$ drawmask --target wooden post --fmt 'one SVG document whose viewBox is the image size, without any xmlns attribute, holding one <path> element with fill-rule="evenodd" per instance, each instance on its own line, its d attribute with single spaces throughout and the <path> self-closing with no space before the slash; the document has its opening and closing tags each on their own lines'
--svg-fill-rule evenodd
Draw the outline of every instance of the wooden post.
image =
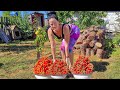
<svg viewBox="0 0 120 90">
<path fill-rule="evenodd" d="M 86 48 L 82 43 L 80 46 L 80 54 L 84 56 L 85 56 Z"/>
<path fill-rule="evenodd" d="M 86 48 L 86 56 L 88 56 L 89 58 L 90 54 L 91 48 Z"/>
<path fill-rule="evenodd" d="M 95 50 L 93 49 L 92 48 L 90 53 L 92 57 L 93 56 L 95 55 Z"/>
<path fill-rule="evenodd" d="M 103 58 L 103 49 L 97 49 L 96 56 L 101 59 Z"/>
</svg>

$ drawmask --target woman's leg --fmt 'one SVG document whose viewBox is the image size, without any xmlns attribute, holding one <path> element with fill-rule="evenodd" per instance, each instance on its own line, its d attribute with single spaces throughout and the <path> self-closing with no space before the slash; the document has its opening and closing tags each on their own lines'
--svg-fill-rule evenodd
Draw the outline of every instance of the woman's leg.
<svg viewBox="0 0 120 90">
<path fill-rule="evenodd" d="M 65 45 L 64 40 L 63 38 L 62 43 L 60 49 L 61 50 L 62 60 L 66 61 L 65 49 Z M 73 64 L 73 53 L 72 49 L 69 48 L 69 56 L 71 64 Z M 71 41 L 69 45 L 72 44 Z M 73 42 L 73 44 L 74 44 L 74 43 Z"/>
<path fill-rule="evenodd" d="M 73 64 L 73 59 L 74 57 L 73 52 L 72 50 L 70 54 L 69 52 L 69 56 L 71 64 L 72 66 Z"/>
<path fill-rule="evenodd" d="M 64 62 L 66 58 L 65 53 L 66 52 L 62 51 L 61 50 L 62 59 Z"/>
<path fill-rule="evenodd" d="M 62 43 L 60 47 L 62 58 L 63 61 L 64 59 L 64 62 L 66 58 L 65 53 L 65 49 L 64 40 L 63 38 Z"/>
<path fill-rule="evenodd" d="M 69 55 L 71 63 L 72 66 L 73 64 L 73 59 L 74 61 L 73 57 L 74 58 L 73 52 L 73 48 L 76 42 L 79 37 L 80 33 L 80 29 L 78 28 L 74 29 L 75 33 L 74 33 L 70 36 L 69 49 Z"/>
</svg>

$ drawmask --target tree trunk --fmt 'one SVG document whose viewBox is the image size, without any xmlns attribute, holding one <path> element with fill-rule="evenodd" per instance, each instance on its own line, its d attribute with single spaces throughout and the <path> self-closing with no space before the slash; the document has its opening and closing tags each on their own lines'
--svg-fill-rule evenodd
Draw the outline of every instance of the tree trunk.
<svg viewBox="0 0 120 90">
<path fill-rule="evenodd" d="M 80 45 L 80 54 L 84 56 L 85 56 L 85 54 L 86 46 L 82 45 Z"/>
<path fill-rule="evenodd" d="M 74 49 L 80 49 L 80 45 L 78 44 L 77 43 L 74 47 Z"/>
<path fill-rule="evenodd" d="M 37 51 L 37 59 L 40 59 L 40 51 Z M 36 46 L 39 47 L 39 43 L 40 44 L 38 41 Z"/>
<path fill-rule="evenodd" d="M 90 35 L 86 38 L 90 40 L 90 41 L 94 40 L 95 37 L 94 36 L 90 36 Z"/>
<path fill-rule="evenodd" d="M 37 58 L 39 61 L 40 57 L 40 52 L 37 52 Z"/>
<path fill-rule="evenodd" d="M 93 56 L 95 55 L 95 50 L 93 49 L 91 49 L 91 54 L 90 52 L 91 56 Z"/>
<path fill-rule="evenodd" d="M 93 48 L 94 47 L 96 42 L 98 42 L 96 40 L 92 40 L 89 44 L 89 46 Z"/>
<path fill-rule="evenodd" d="M 96 46 L 99 48 L 103 47 L 101 46 L 103 45 L 99 42 L 96 42 L 95 45 Z"/>
<path fill-rule="evenodd" d="M 76 44 L 82 44 L 83 42 L 83 35 L 80 35 L 80 36 L 77 41 Z"/>
<path fill-rule="evenodd" d="M 104 31 L 99 29 L 97 33 L 96 32 L 96 36 L 98 36 L 98 39 L 102 39 Z"/>
<path fill-rule="evenodd" d="M 90 57 L 88 56 L 90 56 L 91 48 L 86 48 L 86 56 Z"/>
<path fill-rule="evenodd" d="M 102 59 L 103 57 L 103 49 L 97 49 L 96 55 L 97 57 Z"/>
</svg>

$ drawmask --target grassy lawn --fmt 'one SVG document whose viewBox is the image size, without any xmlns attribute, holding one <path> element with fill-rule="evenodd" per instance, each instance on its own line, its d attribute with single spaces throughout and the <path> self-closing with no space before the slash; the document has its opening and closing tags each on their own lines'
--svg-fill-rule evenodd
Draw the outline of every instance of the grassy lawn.
<svg viewBox="0 0 120 90">
<path fill-rule="evenodd" d="M 9 45 L 4 44 L 0 44 L 0 78 L 3 79 L 35 79 L 33 72 L 33 67 L 37 60 L 37 56 L 36 47 L 34 43 L 34 41 L 15 41 L 17 42 L 9 43 Z M 46 49 L 45 49 L 43 54 L 42 56 L 48 55 L 46 56 L 52 57 L 50 50 L 50 45 L 47 41 L 45 44 Z M 58 48 L 57 49 L 58 52 L 56 52 L 58 56 L 57 58 L 61 58 Z"/>
<path fill-rule="evenodd" d="M 29 41 L 16 41 L 11 43 L 7 45 L 2 43 L 0 43 L 0 78 L 3 79 L 35 79 L 33 71 L 32 72 L 33 67 L 37 60 L 37 56 L 36 47 L 34 43 L 35 42 L 31 40 Z M 95 79 L 119 79 L 120 77 L 120 67 L 119 69 L 120 63 L 120 49 L 118 46 L 113 53 L 112 53 L 110 58 L 108 59 L 103 59 L 101 60 L 96 57 L 91 57 L 90 59 L 91 61 L 94 65 L 94 71 L 92 75 L 92 78 Z M 48 42 L 45 43 L 44 53 L 42 53 L 42 56 L 48 55 L 50 58 L 52 57 L 50 49 L 50 43 Z M 57 44 L 56 57 L 60 59 L 61 59 L 61 57 L 59 47 L 60 43 L 58 42 Z M 74 62 L 78 56 L 79 55 L 77 50 L 75 50 L 74 53 Z"/>
<path fill-rule="evenodd" d="M 110 58 L 108 59 L 103 60 L 99 62 L 100 64 L 99 65 L 95 65 L 95 70 L 93 74 L 93 78 L 98 79 L 120 79 L 120 55 L 119 51 L 120 53 L 120 48 L 116 48 L 114 52 L 112 53 Z"/>
<path fill-rule="evenodd" d="M 36 61 L 36 55 L 35 46 L 36 45 L 32 44 L 33 42 L 32 40 L 32 43 L 29 42 L 23 42 L 17 43 L 17 42 L 9 44 L 9 45 L 4 44 L 0 44 L 0 47 L 3 47 L 1 48 L 0 49 L 1 50 L 0 53 L 0 78 L 13 79 L 13 78 L 15 79 L 19 78 L 17 79 L 27 79 L 34 78 L 34 76 L 32 70 L 33 66 Z"/>
</svg>

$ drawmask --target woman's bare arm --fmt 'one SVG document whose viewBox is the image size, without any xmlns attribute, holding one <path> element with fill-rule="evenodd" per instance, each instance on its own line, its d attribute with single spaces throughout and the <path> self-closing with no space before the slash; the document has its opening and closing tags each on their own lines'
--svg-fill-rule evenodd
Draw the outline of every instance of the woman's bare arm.
<svg viewBox="0 0 120 90">
<path fill-rule="evenodd" d="M 54 61 L 55 59 L 55 54 L 56 46 L 53 33 L 52 32 L 50 28 L 48 30 L 48 37 L 50 41 L 51 45 L 51 50 Z"/>
</svg>

